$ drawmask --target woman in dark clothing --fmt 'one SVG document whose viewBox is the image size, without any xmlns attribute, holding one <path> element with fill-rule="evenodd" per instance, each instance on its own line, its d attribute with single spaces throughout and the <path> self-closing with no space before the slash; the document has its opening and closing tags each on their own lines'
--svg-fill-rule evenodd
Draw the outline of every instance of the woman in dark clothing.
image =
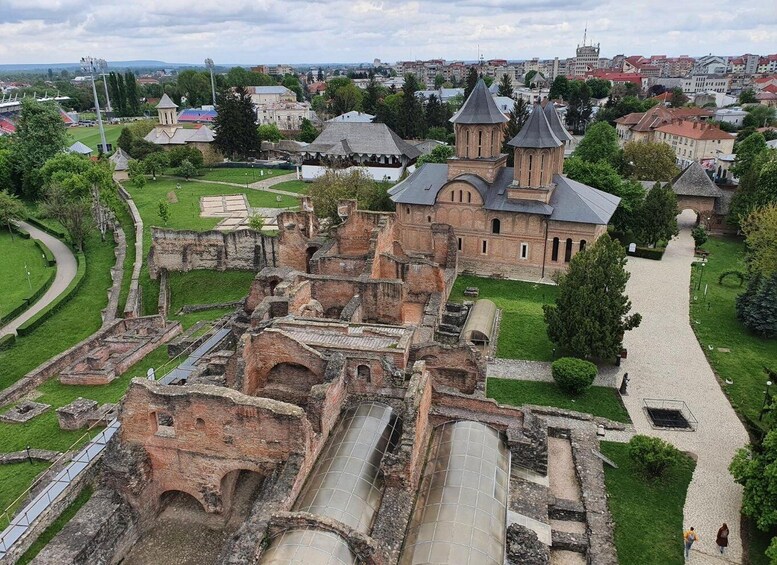
<svg viewBox="0 0 777 565">
<path fill-rule="evenodd" d="M 723 554 L 728 544 L 729 529 L 726 523 L 723 523 L 717 533 L 716 539 L 716 543 L 719 549 L 721 554 Z"/>
</svg>

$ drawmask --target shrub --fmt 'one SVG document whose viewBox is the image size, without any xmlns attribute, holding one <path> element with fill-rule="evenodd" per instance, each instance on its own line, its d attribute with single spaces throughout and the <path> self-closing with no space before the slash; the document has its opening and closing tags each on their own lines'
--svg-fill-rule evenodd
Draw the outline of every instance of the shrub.
<svg viewBox="0 0 777 565">
<path fill-rule="evenodd" d="M 700 248 L 708 239 L 706 229 L 702 226 L 698 226 L 691 231 L 691 234 L 694 240 L 695 246 L 696 248 Z"/>
<path fill-rule="evenodd" d="M 654 260 L 661 260 L 665 251 L 665 247 L 658 247 L 650 248 L 649 247 L 636 247 L 634 252 L 628 252 L 628 255 L 643 258 Z"/>
<path fill-rule="evenodd" d="M 656 478 L 661 476 L 678 460 L 679 452 L 674 446 L 659 438 L 642 435 L 636 435 L 630 440 L 628 450 L 629 456 L 634 463 L 650 478 Z"/>
<path fill-rule="evenodd" d="M 597 367 L 591 362 L 575 358 L 565 357 L 557 360 L 552 363 L 552 376 L 559 387 L 568 392 L 575 394 L 580 394 L 592 385 L 597 373 Z"/>
<path fill-rule="evenodd" d="M 736 269 L 730 269 L 724 271 L 719 275 L 718 282 L 721 285 L 723 285 L 723 281 L 730 276 L 738 280 L 738 284 L 737 286 L 741 287 L 746 280 L 746 275 L 743 271 Z"/>
</svg>

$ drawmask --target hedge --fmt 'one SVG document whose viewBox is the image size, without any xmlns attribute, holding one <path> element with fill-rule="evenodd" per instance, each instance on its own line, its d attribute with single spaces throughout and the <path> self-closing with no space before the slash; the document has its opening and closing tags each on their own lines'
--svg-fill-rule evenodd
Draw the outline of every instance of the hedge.
<svg viewBox="0 0 777 565">
<path fill-rule="evenodd" d="M 45 259 L 49 266 L 54 266 L 56 263 L 56 259 L 50 249 L 40 240 L 34 239 L 35 245 L 40 249 L 42 253 L 45 257 Z"/>
<path fill-rule="evenodd" d="M 657 247 L 653 248 L 643 247 L 636 247 L 635 251 L 631 252 L 627 251 L 627 255 L 638 257 L 654 260 L 661 260 L 665 251 L 665 247 Z"/>
<path fill-rule="evenodd" d="M 25 221 L 33 225 L 55 237 L 61 240 L 68 240 L 69 236 L 67 232 L 49 226 L 42 222 L 38 218 L 32 217 L 28 217 Z"/>
<path fill-rule="evenodd" d="M 722 286 L 724 281 L 727 277 L 731 276 L 739 280 L 738 286 L 741 287 L 746 280 L 747 276 L 743 271 L 736 269 L 730 269 L 724 271 L 719 275 L 718 282 Z"/>
<path fill-rule="evenodd" d="M 19 226 L 12 224 L 11 225 L 11 230 L 21 237 L 23 239 L 30 239 L 31 237 L 30 233 L 29 233 Z"/>
<path fill-rule="evenodd" d="M 78 264 L 77 272 L 75 277 L 68 286 L 63 293 L 59 295 L 56 299 L 45 308 L 28 320 L 17 329 L 17 335 L 22 336 L 27 335 L 40 325 L 69 301 L 74 295 L 83 282 L 86 272 L 86 260 L 83 252 L 78 252 L 76 256 Z"/>
<path fill-rule="evenodd" d="M 16 339 L 16 335 L 12 333 L 4 336 L 0 337 L 0 351 L 8 349 L 13 345 Z"/>
</svg>

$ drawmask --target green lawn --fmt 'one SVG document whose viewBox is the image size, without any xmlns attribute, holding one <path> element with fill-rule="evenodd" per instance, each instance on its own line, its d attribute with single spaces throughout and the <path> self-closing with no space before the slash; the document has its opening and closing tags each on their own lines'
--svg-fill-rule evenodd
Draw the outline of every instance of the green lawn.
<svg viewBox="0 0 777 565">
<path fill-rule="evenodd" d="M 689 458 L 684 456 L 679 464 L 661 479 L 654 481 L 645 480 L 629 459 L 627 444 L 601 442 L 601 452 L 619 465 L 617 470 L 605 464 L 605 476 L 609 505 L 615 525 L 614 535 L 619 562 L 625 564 L 656 565 L 684 564 L 682 534 L 684 525 L 683 520 L 683 508 L 687 490 L 696 464 Z"/>
<path fill-rule="evenodd" d="M 203 270 L 198 270 L 185 273 L 169 273 L 168 278 L 172 298 L 170 312 L 175 315 L 184 305 L 203 304 L 212 304 L 239 300 L 248 294 L 256 273 L 249 271 L 226 271 L 222 272 Z"/>
<path fill-rule="evenodd" d="M 722 383 L 723 389 L 729 398 L 733 407 L 757 429 L 760 425 L 758 417 L 763 402 L 766 378 L 763 368 L 764 364 L 777 371 L 777 339 L 765 339 L 752 334 L 740 323 L 735 314 L 735 299 L 745 288 L 737 286 L 732 277 L 727 278 L 722 286 L 718 282 L 719 273 L 731 269 L 745 269 L 743 261 L 744 246 L 741 240 L 733 238 L 711 237 L 703 247 L 710 252 L 704 272 L 700 291 L 695 291 L 702 270 L 698 267 L 692 275 L 691 310 L 692 326 L 713 368 L 722 381 L 729 380 L 732 384 Z M 703 293 L 706 285 L 708 290 L 706 298 Z"/>
<path fill-rule="evenodd" d="M 240 184 L 252 183 L 271 178 L 284 175 L 291 175 L 295 171 L 282 169 L 271 169 L 259 167 L 252 168 L 211 168 L 202 170 L 204 173 L 200 178 L 206 180 L 239 183 Z"/>
<path fill-rule="evenodd" d="M 96 156 L 98 147 L 101 143 L 99 128 L 96 125 L 91 127 L 72 127 L 67 130 L 73 142 L 78 141 L 86 145 L 94 150 Z M 114 149 L 123 126 L 119 124 L 113 125 L 109 125 L 104 122 L 104 129 L 107 143 L 112 145 Z"/>
<path fill-rule="evenodd" d="M 45 284 L 49 278 L 54 276 L 55 267 L 49 267 L 45 261 L 40 250 L 34 243 L 32 239 L 23 239 L 17 234 L 13 236 L 6 230 L 0 228 L 0 321 L 35 291 Z M 25 272 L 25 265 L 30 274 L 29 283 Z"/>
<path fill-rule="evenodd" d="M 299 180 L 290 180 L 277 184 L 272 187 L 274 189 L 301 194 L 306 194 L 308 191 L 311 183 Z"/>
<path fill-rule="evenodd" d="M 0 512 L 4 512 L 32 483 L 35 478 L 49 466 L 49 463 L 35 461 L 31 464 L 26 462 L 6 465 L 0 465 Z M 9 522 L 9 516 L 2 514 L 0 516 L 0 528 L 5 528 Z M 13 512 L 19 505 L 23 501 L 17 501 L 10 510 Z"/>
<path fill-rule="evenodd" d="M 501 324 L 497 347 L 497 357 L 547 361 L 552 360 L 553 346 L 547 335 L 542 309 L 543 304 L 554 302 L 558 288 L 552 286 L 526 282 L 483 278 L 465 275 L 459 275 L 450 294 L 450 301 L 459 302 L 465 299 L 463 293 L 466 287 L 478 287 L 480 291 L 479 298 L 491 299 L 502 312 Z"/>
<path fill-rule="evenodd" d="M 38 538 L 17 561 L 15 565 L 25 565 L 31 562 L 37 555 L 62 529 L 75 515 L 78 511 L 91 497 L 93 493 L 93 488 L 87 485 L 64 511 Z"/>
<path fill-rule="evenodd" d="M 629 417 L 616 389 L 608 387 L 591 387 L 584 394 L 577 396 L 570 395 L 562 391 L 555 383 L 527 381 L 521 381 L 509 379 L 489 378 L 487 382 L 487 396 L 502 404 L 508 404 L 518 406 L 529 404 L 544 406 L 550 406 L 587 413 L 619 422 L 630 423 Z"/>
</svg>

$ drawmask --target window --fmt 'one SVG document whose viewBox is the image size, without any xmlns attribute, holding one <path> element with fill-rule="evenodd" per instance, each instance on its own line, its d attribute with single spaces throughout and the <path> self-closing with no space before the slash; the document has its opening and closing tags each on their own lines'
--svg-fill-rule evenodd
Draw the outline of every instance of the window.
<svg viewBox="0 0 777 565">
<path fill-rule="evenodd" d="M 482 243 L 482 253 L 485 254 L 487 253 L 487 240 L 483 240 Z"/>
<path fill-rule="evenodd" d="M 553 237 L 552 248 L 552 256 L 551 258 L 553 262 L 558 261 L 559 247 L 559 238 L 555 237 L 554 239 Z"/>
<path fill-rule="evenodd" d="M 458 251 L 462 251 L 463 247 L 463 241 L 461 237 L 459 237 L 457 238 L 458 242 Z"/>
<path fill-rule="evenodd" d="M 451 199 L 450 197 L 451 202 L 454 202 L 454 192 L 452 189 L 451 194 Z"/>
<path fill-rule="evenodd" d="M 496 218 L 493 218 L 491 224 L 491 233 L 496 234 L 500 234 L 500 230 L 501 224 L 500 220 Z"/>
<path fill-rule="evenodd" d="M 477 156 L 481 158 L 482 148 L 482 138 L 483 134 L 482 130 L 478 130 L 478 151 Z"/>
<path fill-rule="evenodd" d="M 470 193 L 468 190 L 467 195 L 467 202 L 470 203 L 471 203 L 472 199 L 471 191 Z"/>
<path fill-rule="evenodd" d="M 196 418 L 195 423 L 195 428 L 198 430 L 204 430 L 205 428 L 205 423 L 203 419 L 201 418 Z"/>
<path fill-rule="evenodd" d="M 370 381 L 370 368 L 366 365 L 359 365 L 357 368 L 357 376 L 359 380 L 363 380 Z"/>
<path fill-rule="evenodd" d="M 163 437 L 175 437 L 174 419 L 169 413 L 163 412 L 151 413 L 152 423 L 155 429 L 155 435 Z"/>
<path fill-rule="evenodd" d="M 526 243 L 521 243 L 520 256 L 521 259 L 527 259 L 528 257 L 528 244 Z"/>
<path fill-rule="evenodd" d="M 459 201 L 460 203 L 463 202 L 463 190 L 459 190 Z"/>
<path fill-rule="evenodd" d="M 408 207 L 406 207 L 406 215 L 409 216 L 410 214 L 410 208 Z"/>
<path fill-rule="evenodd" d="M 528 157 L 528 171 L 527 184 L 528 186 L 532 186 L 532 179 L 533 155 L 530 154 Z"/>
<path fill-rule="evenodd" d="M 586 247 L 586 240 L 581 240 L 579 244 L 579 249 L 580 251 L 584 251 Z"/>
<path fill-rule="evenodd" d="M 427 216 L 427 222 L 430 223 L 432 222 L 432 218 L 431 216 Z"/>
<path fill-rule="evenodd" d="M 566 241 L 564 262 L 567 263 L 571 260 L 572 252 L 572 240 L 573 239 L 569 238 Z"/>
</svg>

